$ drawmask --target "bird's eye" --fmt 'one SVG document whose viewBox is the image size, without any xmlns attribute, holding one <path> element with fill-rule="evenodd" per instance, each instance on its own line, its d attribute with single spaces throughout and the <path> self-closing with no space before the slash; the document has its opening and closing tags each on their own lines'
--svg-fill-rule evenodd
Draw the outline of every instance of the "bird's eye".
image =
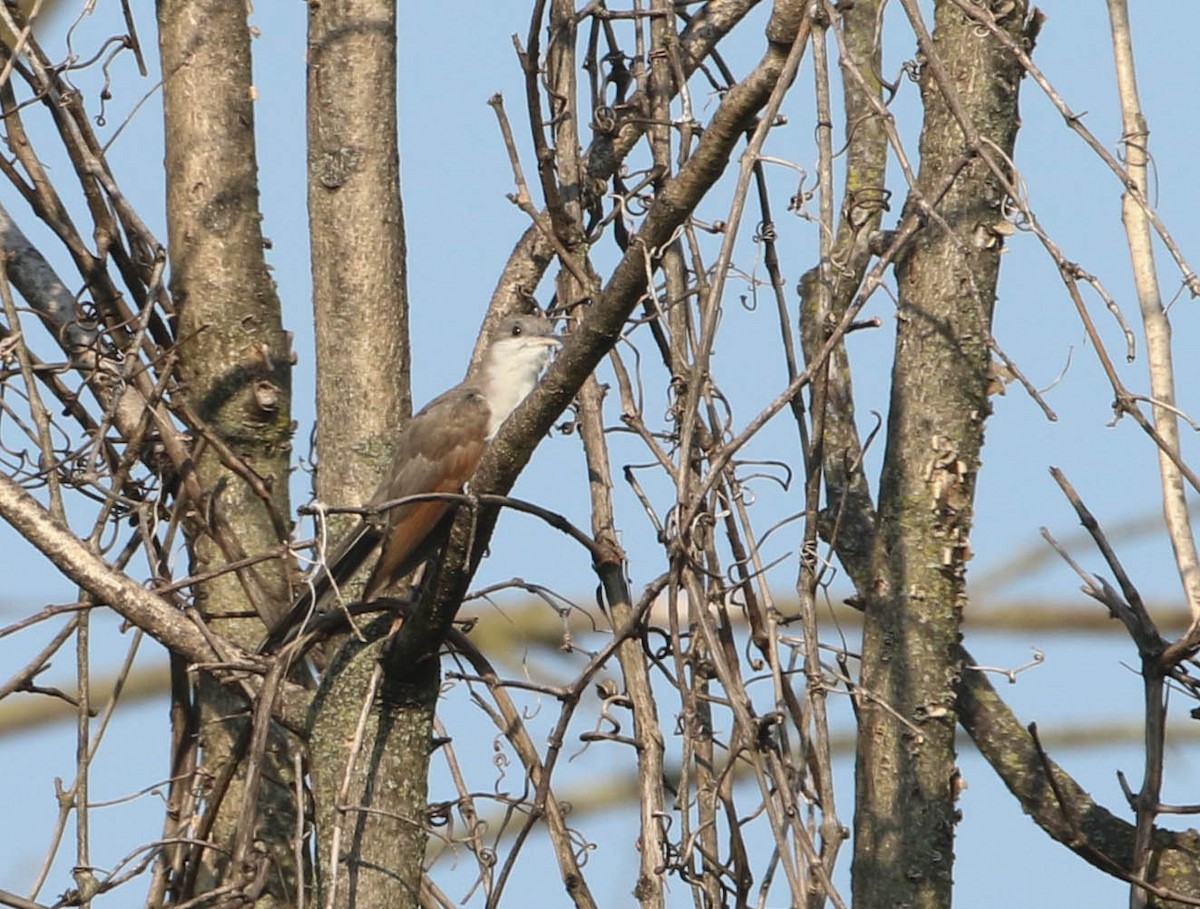
<svg viewBox="0 0 1200 909">
<path fill-rule="evenodd" d="M 513 337 L 517 337 L 521 335 L 523 330 L 521 324 L 517 324 L 512 327 L 511 333 Z"/>
</svg>

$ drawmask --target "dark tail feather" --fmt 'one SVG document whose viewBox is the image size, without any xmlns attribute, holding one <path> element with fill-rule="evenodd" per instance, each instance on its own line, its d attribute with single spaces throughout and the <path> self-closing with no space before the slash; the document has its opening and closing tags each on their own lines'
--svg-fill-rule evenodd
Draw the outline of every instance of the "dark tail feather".
<svg viewBox="0 0 1200 909">
<path fill-rule="evenodd" d="M 328 560 L 326 565 L 320 566 L 299 597 L 258 647 L 258 652 L 266 654 L 275 652 L 295 639 L 310 625 L 321 620 L 332 608 L 337 608 L 333 600 L 334 586 L 340 587 L 348 582 L 368 560 L 379 545 L 382 537 L 382 528 L 377 523 L 364 520 L 351 529 Z"/>
</svg>

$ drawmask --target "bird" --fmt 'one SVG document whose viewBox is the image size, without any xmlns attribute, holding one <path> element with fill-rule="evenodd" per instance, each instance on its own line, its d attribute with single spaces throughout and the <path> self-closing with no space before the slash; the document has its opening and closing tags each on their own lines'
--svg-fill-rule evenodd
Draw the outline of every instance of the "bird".
<svg viewBox="0 0 1200 909">
<path fill-rule="evenodd" d="M 459 384 L 437 396 L 402 426 L 389 472 L 367 504 L 373 507 L 414 495 L 434 493 L 460 494 L 500 426 L 536 385 L 541 372 L 560 343 L 549 320 L 542 315 L 513 315 L 502 318 L 488 334 L 481 364 Z M 379 552 L 362 593 L 362 602 L 374 600 L 429 558 L 443 535 L 436 532 L 455 504 L 443 498 L 398 504 L 383 515 L 361 519 L 338 544 L 330 559 L 257 649 L 268 655 L 294 640 L 331 611 L 326 606 L 336 585 L 346 583 L 375 552 Z"/>
</svg>

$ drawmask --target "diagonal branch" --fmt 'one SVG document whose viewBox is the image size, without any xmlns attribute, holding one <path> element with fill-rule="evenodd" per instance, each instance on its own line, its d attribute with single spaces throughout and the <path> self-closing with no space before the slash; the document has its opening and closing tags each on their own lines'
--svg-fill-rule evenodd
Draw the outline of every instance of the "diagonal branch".
<svg viewBox="0 0 1200 909">
<path fill-rule="evenodd" d="M 803 2 L 780 0 L 767 26 L 768 49 L 756 68 L 726 94 L 690 158 L 663 187 L 619 264 L 539 386 L 501 429 L 472 480 L 472 488 L 482 493 L 506 493 L 531 456 L 534 448 L 573 399 L 579 388 L 617 339 L 627 318 L 644 296 L 647 286 L 647 262 L 654 264 L 675 233 L 727 167 L 737 143 L 769 99 L 784 72 L 786 60 L 805 19 Z M 460 515 L 453 528 L 447 554 L 426 590 L 426 606 L 401 630 L 390 653 L 399 672 L 435 657 L 494 527 L 495 512 L 484 511 L 476 522 L 471 515 Z"/>
<path fill-rule="evenodd" d="M 41 504 L 8 476 L 0 474 L 0 516 L 53 563 L 63 574 L 101 603 L 106 603 L 125 619 L 136 625 L 173 652 L 196 664 L 204 664 L 226 682 L 247 686 L 246 672 L 253 669 L 251 656 L 226 643 L 218 652 L 208 636 L 187 616 L 157 594 L 144 588 L 127 575 L 115 569 L 79 539 L 71 530 L 55 520 Z M 285 686 L 279 709 L 280 718 L 290 729 L 303 729 L 307 696 L 299 687 Z"/>
</svg>

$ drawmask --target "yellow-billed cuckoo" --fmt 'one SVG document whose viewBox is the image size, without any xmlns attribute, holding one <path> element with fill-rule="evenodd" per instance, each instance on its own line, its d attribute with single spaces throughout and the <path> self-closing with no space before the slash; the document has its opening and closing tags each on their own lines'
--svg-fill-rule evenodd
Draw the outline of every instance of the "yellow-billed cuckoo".
<svg viewBox="0 0 1200 909">
<path fill-rule="evenodd" d="M 549 321 L 541 316 L 519 315 L 506 317 L 489 333 L 482 363 L 463 382 L 433 399 L 402 427 L 390 471 L 368 503 L 376 505 L 424 493 L 460 493 L 478 464 L 488 441 L 534 386 L 553 349 L 560 344 Z M 370 601 L 401 580 L 430 555 L 440 536 L 434 532 L 454 506 L 447 500 L 427 500 L 393 506 L 385 516 L 361 520 L 342 541 L 306 591 L 271 632 L 259 649 L 268 653 L 291 641 L 314 619 L 323 615 L 334 586 L 347 582 L 376 550 L 379 554 L 362 593 L 362 601 Z"/>
</svg>

